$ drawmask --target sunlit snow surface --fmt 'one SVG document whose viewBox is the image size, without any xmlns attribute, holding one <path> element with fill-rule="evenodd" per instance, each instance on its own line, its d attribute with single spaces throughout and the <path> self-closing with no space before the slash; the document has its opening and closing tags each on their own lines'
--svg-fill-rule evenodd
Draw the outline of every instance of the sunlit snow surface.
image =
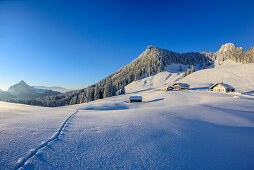
<svg viewBox="0 0 254 170">
<path fill-rule="evenodd" d="M 0 102 L 0 169 L 11 169 L 16 168 L 20 161 L 25 158 L 30 158 L 20 167 L 26 169 L 254 169 L 254 96 L 246 94 L 234 93 L 225 94 L 209 92 L 201 88 L 187 91 L 176 91 L 162 92 L 158 91 L 159 79 L 164 79 L 169 82 L 178 77 L 172 73 L 166 79 L 165 72 L 147 79 L 147 86 L 138 86 L 144 83 L 145 79 L 133 83 L 126 87 L 127 94 L 104 99 L 89 103 L 58 108 L 45 108 Z M 143 96 L 143 103 L 127 103 L 128 97 L 134 95 Z M 64 125 L 59 135 L 54 140 L 49 141 L 59 130 L 62 125 Z M 50 141 L 44 147 L 38 149 L 42 142 Z M 67 118 L 79 109 L 77 113 L 66 122 Z M 239 100 L 233 97 L 240 96 Z M 32 153 L 31 157 L 27 156 Z"/>
</svg>

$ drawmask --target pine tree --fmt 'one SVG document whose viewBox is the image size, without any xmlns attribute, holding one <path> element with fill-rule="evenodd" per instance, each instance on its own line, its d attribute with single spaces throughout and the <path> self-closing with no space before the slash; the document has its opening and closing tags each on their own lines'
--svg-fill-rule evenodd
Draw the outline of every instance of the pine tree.
<svg viewBox="0 0 254 170">
<path fill-rule="evenodd" d="M 185 72 L 182 74 L 182 78 L 186 77 L 187 76 L 187 72 Z"/>
<path fill-rule="evenodd" d="M 106 82 L 104 90 L 103 98 L 110 97 L 111 97 L 113 93 L 113 89 L 112 80 L 113 79 L 109 78 L 105 80 L 107 81 Z"/>
<path fill-rule="evenodd" d="M 116 93 L 116 95 L 126 94 L 125 93 L 125 87 L 123 85 L 123 87 L 119 89 Z"/>
<path fill-rule="evenodd" d="M 181 64 L 180 66 L 179 64 L 179 70 L 180 72 L 183 71 L 182 68 Z"/>
<path fill-rule="evenodd" d="M 71 99 L 69 104 L 71 105 L 76 104 L 77 104 L 77 96 L 76 95 L 71 98 L 73 99 Z"/>
<path fill-rule="evenodd" d="M 93 101 L 94 99 L 94 87 L 90 86 L 89 86 L 86 91 L 87 101 L 90 102 L 88 101 Z"/>
<path fill-rule="evenodd" d="M 195 72 L 195 69 L 193 65 L 192 66 L 191 72 L 193 72 L 191 73 Z"/>
<path fill-rule="evenodd" d="M 98 86 L 96 85 L 94 88 L 94 100 L 100 99 L 100 91 Z"/>
</svg>

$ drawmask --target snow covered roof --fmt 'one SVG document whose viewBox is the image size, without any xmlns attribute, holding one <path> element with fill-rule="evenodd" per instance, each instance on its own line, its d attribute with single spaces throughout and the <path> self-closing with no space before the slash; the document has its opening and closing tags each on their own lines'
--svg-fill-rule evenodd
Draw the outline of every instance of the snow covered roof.
<svg viewBox="0 0 254 170">
<path fill-rule="evenodd" d="M 233 87 L 227 84 L 223 83 L 216 83 L 209 88 L 212 89 L 219 84 L 229 89 L 235 89 Z"/>
<path fill-rule="evenodd" d="M 190 86 L 188 84 L 184 83 L 175 83 L 173 86 L 177 85 L 182 86 Z"/>
<path fill-rule="evenodd" d="M 225 83 L 221 84 L 222 85 L 227 88 L 231 89 L 235 89 L 233 87 L 227 84 L 223 84 Z"/>
<path fill-rule="evenodd" d="M 130 96 L 129 99 L 132 100 L 142 100 L 142 96 Z"/>
</svg>

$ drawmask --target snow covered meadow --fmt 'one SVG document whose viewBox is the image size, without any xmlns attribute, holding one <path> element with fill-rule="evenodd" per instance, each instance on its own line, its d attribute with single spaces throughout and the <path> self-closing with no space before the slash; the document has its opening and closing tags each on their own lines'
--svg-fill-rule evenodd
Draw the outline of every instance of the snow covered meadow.
<svg viewBox="0 0 254 170">
<path fill-rule="evenodd" d="M 181 80 L 190 84 L 194 88 L 190 90 L 162 92 L 158 89 L 176 81 L 181 75 L 171 70 L 171 72 L 165 71 L 130 84 L 126 88 L 126 94 L 107 98 L 87 103 L 69 106 L 52 108 L 38 107 L 0 102 L 0 169 L 12 169 L 16 168 L 27 169 L 254 169 L 254 97 L 250 86 L 254 85 L 254 76 L 248 75 L 247 83 L 243 76 L 254 69 L 253 64 L 242 64 L 240 65 L 215 67 L 212 75 L 210 69 L 198 71 Z M 238 92 L 232 93 L 217 93 L 207 91 L 209 84 L 219 80 L 234 85 Z M 127 103 L 128 97 L 134 95 L 143 96 L 143 103 Z M 243 72 L 234 72 L 234 79 L 231 79 L 228 67 L 233 67 L 237 70 L 246 70 Z M 199 78 L 200 74 L 209 75 L 211 79 Z M 239 95 L 239 100 L 233 97 Z"/>
</svg>

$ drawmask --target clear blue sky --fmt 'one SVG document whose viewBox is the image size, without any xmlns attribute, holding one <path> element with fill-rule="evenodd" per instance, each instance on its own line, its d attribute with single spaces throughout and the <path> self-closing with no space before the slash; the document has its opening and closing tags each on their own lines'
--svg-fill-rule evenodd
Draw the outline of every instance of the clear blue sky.
<svg viewBox="0 0 254 170">
<path fill-rule="evenodd" d="M 134 0 L 98 1 L 94 0 L 88 1 L 32 1 L 12 0 L 10 1 L 0 1 L 0 89 L 6 89 L 11 85 L 21 80 L 25 80 L 28 84 L 33 85 L 61 86 L 71 88 L 80 88 L 96 82 L 132 61 L 149 45 L 156 46 L 178 52 L 197 51 L 217 51 L 223 43 L 231 42 L 238 46 L 242 46 L 245 50 L 254 45 L 254 0 L 224 1 L 209 0 L 195 1 L 170 0 L 166 1 L 151 0 L 141 1 Z"/>
</svg>

